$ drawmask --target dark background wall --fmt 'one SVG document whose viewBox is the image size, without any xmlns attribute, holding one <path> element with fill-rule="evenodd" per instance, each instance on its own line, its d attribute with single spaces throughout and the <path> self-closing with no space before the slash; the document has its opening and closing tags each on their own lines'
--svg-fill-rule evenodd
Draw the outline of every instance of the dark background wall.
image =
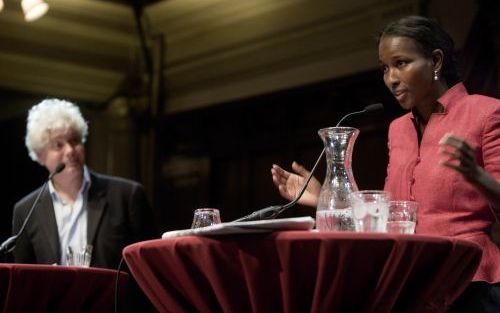
<svg viewBox="0 0 500 313">
<path fill-rule="evenodd" d="M 159 181 L 163 194 L 156 204 L 166 228 L 185 228 L 189 225 L 193 209 L 199 207 L 216 207 L 220 209 L 223 220 L 230 221 L 259 208 L 283 202 L 272 183 L 270 172 L 271 164 L 276 163 L 288 168 L 294 159 L 311 169 L 323 146 L 317 132 L 320 128 L 334 126 L 341 117 L 349 112 L 361 110 L 366 105 L 378 102 L 384 103 L 387 109 L 383 112 L 362 116 L 354 116 L 345 121 L 345 126 L 358 127 L 361 131 L 354 148 L 353 169 L 356 181 L 361 189 L 379 189 L 383 187 L 387 158 L 386 135 L 389 121 L 402 112 L 383 86 L 379 71 L 372 71 L 352 76 L 225 104 L 212 108 L 167 117 L 162 120 L 160 132 L 161 148 L 158 154 L 162 165 Z M 314 214 L 314 210 L 298 206 L 287 213 L 290 215 Z M 323 159 L 317 171 L 317 176 L 321 181 L 325 174 L 325 163 Z M 184 165 L 185 170 L 179 170 Z"/>
</svg>

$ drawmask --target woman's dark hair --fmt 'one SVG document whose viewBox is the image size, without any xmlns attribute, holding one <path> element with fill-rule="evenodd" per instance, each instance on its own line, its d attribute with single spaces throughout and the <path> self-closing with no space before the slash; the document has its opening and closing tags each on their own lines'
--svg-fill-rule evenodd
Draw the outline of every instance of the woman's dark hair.
<svg viewBox="0 0 500 313">
<path fill-rule="evenodd" d="M 454 41 L 441 27 L 437 22 L 428 18 L 419 16 L 406 16 L 387 25 L 378 37 L 378 44 L 383 37 L 396 36 L 407 37 L 413 39 L 426 57 L 431 57 L 433 49 L 441 49 L 444 55 L 443 60 L 442 75 L 445 79 L 448 85 L 451 86 L 459 82 L 460 80 L 457 69 L 456 60 L 454 56 Z"/>
</svg>

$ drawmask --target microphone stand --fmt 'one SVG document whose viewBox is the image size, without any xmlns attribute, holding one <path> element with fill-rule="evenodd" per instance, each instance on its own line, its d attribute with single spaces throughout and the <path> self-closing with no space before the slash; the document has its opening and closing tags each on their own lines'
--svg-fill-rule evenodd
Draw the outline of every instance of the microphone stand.
<svg viewBox="0 0 500 313">
<path fill-rule="evenodd" d="M 276 217 L 289 208 L 294 206 L 299 200 L 302 196 L 306 189 L 319 163 L 325 152 L 325 148 L 324 147 L 310 172 L 305 182 L 296 198 L 290 202 L 284 205 L 277 205 L 268 207 L 255 211 L 250 214 L 238 219 L 232 222 L 239 222 L 261 220 L 270 219 Z M 348 117 L 352 115 L 359 114 L 376 111 L 383 109 L 383 105 L 380 103 L 377 103 L 366 106 L 363 110 L 349 113 L 341 118 L 335 127 L 339 127 L 340 124 Z"/>
<path fill-rule="evenodd" d="M 23 232 L 28 220 L 29 220 L 34 210 L 34 208 L 38 202 L 41 196 L 45 190 L 47 185 L 47 181 L 46 181 L 41 188 L 40 192 L 38 193 L 36 198 L 27 216 L 18 233 L 10 237 L 1 244 L 0 249 L 0 253 L 3 255 L 7 254 L 13 251 L 14 250 L 16 241 L 19 235 Z"/>
<path fill-rule="evenodd" d="M 41 196 L 44 192 L 47 187 L 48 183 L 54 176 L 62 171 L 65 167 L 65 163 L 59 163 L 53 173 L 50 174 L 47 180 L 42 186 L 25 219 L 18 233 L 10 237 L 6 240 L 0 245 L 0 255 L 5 256 L 14 250 L 17 238 L 23 233 L 26 226 L 31 217 L 38 202 Z"/>
<path fill-rule="evenodd" d="M 269 219 L 273 218 L 279 215 L 284 211 L 289 208 L 295 205 L 301 197 L 305 191 L 312 177 L 314 172 L 325 152 L 324 147 L 310 172 L 305 182 L 296 198 L 290 202 L 284 205 L 272 206 L 262 209 L 255 211 L 248 215 L 233 221 L 236 222 L 249 221 Z"/>
</svg>

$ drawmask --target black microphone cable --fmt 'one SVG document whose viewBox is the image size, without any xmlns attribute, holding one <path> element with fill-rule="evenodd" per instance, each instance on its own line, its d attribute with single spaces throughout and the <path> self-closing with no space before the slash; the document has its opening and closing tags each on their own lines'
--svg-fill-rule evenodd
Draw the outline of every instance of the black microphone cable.
<svg viewBox="0 0 500 313">
<path fill-rule="evenodd" d="M 284 210 L 289 208 L 296 204 L 302 196 L 306 189 L 309 183 L 312 178 L 314 172 L 325 152 L 325 148 L 324 147 L 315 163 L 299 193 L 295 199 L 289 203 L 283 206 L 283 210 L 279 211 L 278 215 Z M 352 112 L 342 117 L 336 125 L 335 127 L 339 127 L 340 124 L 348 117 L 355 114 L 359 114 L 364 113 L 371 112 L 383 109 L 383 105 L 380 103 L 376 103 L 367 106 L 361 111 Z"/>
<path fill-rule="evenodd" d="M 305 182 L 296 198 L 292 201 L 282 207 L 284 209 L 279 212 L 280 214 L 284 210 L 289 208 L 295 205 L 301 197 L 305 191 L 312 177 L 314 172 L 325 152 L 325 148 L 323 148 L 319 156 L 309 174 Z M 340 124 L 348 117 L 352 115 L 370 112 L 377 111 L 383 109 L 383 105 L 380 103 L 376 103 L 367 106 L 361 111 L 352 112 L 342 117 L 336 125 L 335 127 L 339 127 Z"/>
<path fill-rule="evenodd" d="M 44 192 L 47 187 L 49 181 L 57 174 L 64 170 L 65 164 L 60 162 L 56 167 L 54 171 L 50 174 L 48 178 L 42 186 L 25 219 L 19 231 L 14 235 L 10 237 L 6 240 L 0 245 L 0 253 L 5 255 L 11 252 L 15 249 L 16 240 L 23 232 L 33 213 L 36 206 L 39 201 L 41 196 Z"/>
<path fill-rule="evenodd" d="M 121 269 L 124 259 L 124 257 L 122 256 L 119 262 L 118 269 L 117 267 L 117 272 L 115 281 L 114 296 L 114 313 L 118 313 L 119 295 L 119 279 L 121 271 Z"/>
<path fill-rule="evenodd" d="M 7 254 L 13 251 L 15 247 L 15 243 L 17 239 L 23 232 L 33 212 L 33 210 L 30 210 L 21 227 L 18 233 L 10 237 L 5 241 L 4 241 L 0 247 L 0 252 L 4 254 Z M 40 192 L 37 195 L 32 207 L 35 207 L 44 191 L 45 191 L 47 185 L 46 181 L 41 188 Z"/>
<path fill-rule="evenodd" d="M 384 109 L 383 108 L 383 104 L 379 103 L 375 103 L 367 106 L 362 110 L 349 113 L 342 117 L 336 125 L 335 127 L 339 127 L 339 125 L 348 117 L 357 114 L 367 113 L 376 111 Z"/>
<path fill-rule="evenodd" d="M 297 196 L 290 202 L 284 205 L 280 206 L 273 206 L 260 210 L 254 212 L 250 214 L 239 219 L 232 221 L 235 222 L 250 221 L 257 220 L 270 219 L 275 217 L 279 215 L 284 211 L 289 208 L 295 205 L 301 197 L 305 191 L 309 183 L 312 178 L 314 172 L 325 152 L 324 147 L 310 172 L 306 180 Z"/>
<path fill-rule="evenodd" d="M 275 217 L 279 215 L 284 211 L 293 206 L 297 203 L 302 196 L 306 189 L 309 183 L 312 178 L 313 174 L 325 152 L 325 148 L 323 148 L 319 156 L 309 174 L 305 182 L 297 196 L 290 202 L 284 205 L 278 206 L 273 206 L 252 212 L 252 213 L 243 217 L 233 221 L 234 222 L 238 222 L 259 220 L 270 219 Z M 348 117 L 357 114 L 367 113 L 377 111 L 383 109 L 383 104 L 379 103 L 375 103 L 367 106 L 362 110 L 349 113 L 341 118 L 335 127 L 339 127 L 340 124 Z"/>
</svg>

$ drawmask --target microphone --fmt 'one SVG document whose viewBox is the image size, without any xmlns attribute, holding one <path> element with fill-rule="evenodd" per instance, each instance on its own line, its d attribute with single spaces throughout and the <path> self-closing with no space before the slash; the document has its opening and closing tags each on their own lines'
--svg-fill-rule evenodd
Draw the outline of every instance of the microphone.
<svg viewBox="0 0 500 313">
<path fill-rule="evenodd" d="M 383 104 L 381 103 L 374 103 L 376 104 L 371 104 L 365 107 L 363 110 L 349 113 L 342 117 L 336 125 L 335 127 L 337 127 L 348 117 L 352 115 L 359 114 L 375 112 L 375 111 L 382 110 L 383 108 Z"/>
<path fill-rule="evenodd" d="M 319 163 L 325 152 L 325 148 L 324 147 L 319 156 L 309 174 L 305 182 L 297 196 L 290 202 L 284 205 L 277 205 L 268 207 L 255 211 L 248 215 L 233 221 L 236 222 L 250 221 L 270 219 L 275 217 L 279 215 L 289 208 L 294 206 L 299 200 L 305 191 Z M 353 115 L 360 114 L 375 112 L 383 109 L 383 104 L 379 103 L 367 105 L 363 110 L 349 113 L 342 117 L 336 125 L 335 127 L 339 127 L 340 124 L 348 117 Z"/>
<path fill-rule="evenodd" d="M 18 233 L 10 237 L 6 240 L 0 245 L 0 255 L 5 255 L 11 252 L 15 249 L 15 244 L 18 237 L 23 233 L 26 226 L 41 196 L 47 187 L 49 181 L 57 174 L 64 170 L 65 164 L 60 162 L 56 167 L 54 171 L 50 174 L 38 193 L 36 198 L 31 207 Z"/>
<path fill-rule="evenodd" d="M 52 172 L 49 176 L 47 181 L 53 180 L 51 179 L 57 174 L 63 171 L 65 167 L 65 164 L 63 163 L 59 163 L 56 167 L 54 171 L 55 172 Z"/>
</svg>

